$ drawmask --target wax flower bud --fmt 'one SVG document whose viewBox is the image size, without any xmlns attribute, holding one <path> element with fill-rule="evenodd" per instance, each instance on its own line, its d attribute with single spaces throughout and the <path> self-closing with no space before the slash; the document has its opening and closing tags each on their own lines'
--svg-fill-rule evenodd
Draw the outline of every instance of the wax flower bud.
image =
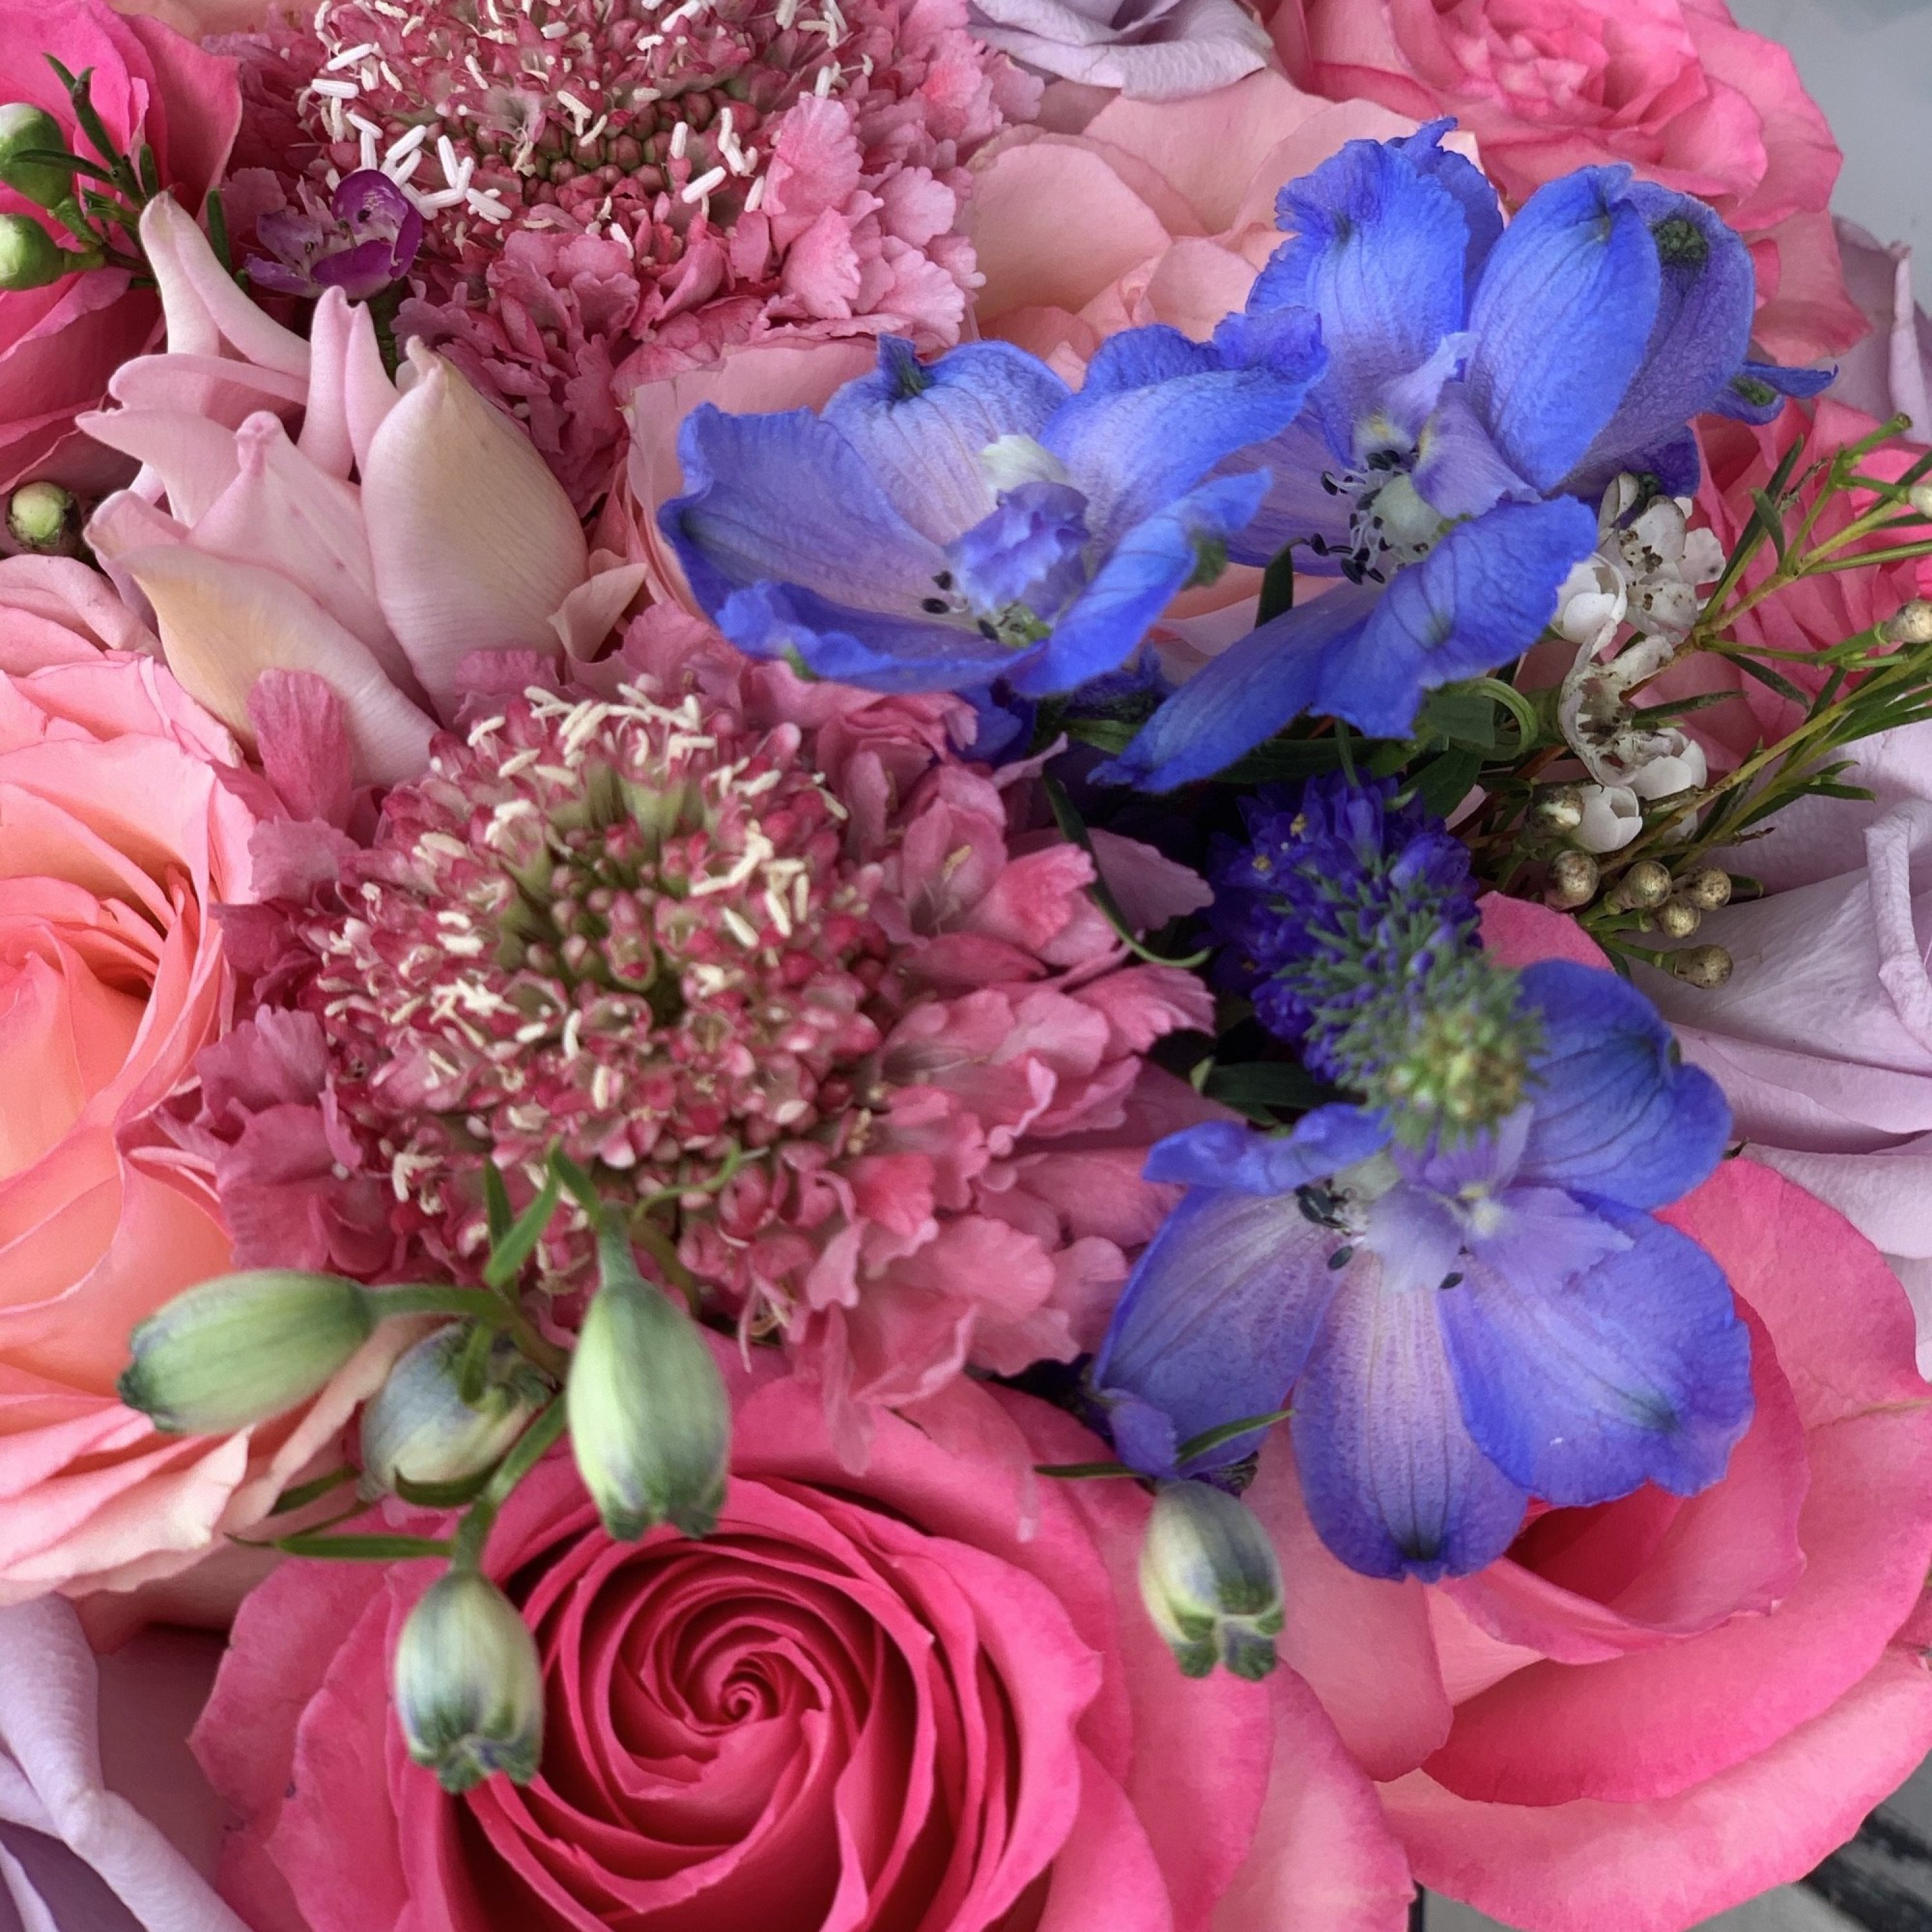
<svg viewBox="0 0 1932 1932">
<path fill-rule="evenodd" d="M 26 215 L 0 213 L 0 292 L 22 292 L 48 286 L 76 268 L 92 265 L 91 260 L 65 252 L 39 223 Z"/>
<path fill-rule="evenodd" d="M 1143 1603 L 1185 1676 L 1205 1676 L 1221 1661 L 1237 1676 L 1254 1682 L 1268 1675 L 1276 1662 L 1274 1639 L 1283 1627 L 1282 1583 L 1276 1556 L 1264 1528 L 1240 1501 L 1205 1483 L 1184 1480 L 1159 1485 L 1143 1542 L 1138 1574 Z"/>
<path fill-rule="evenodd" d="M 535 1640 L 516 1607 L 496 1585 L 472 1570 L 454 1570 L 434 1584 L 410 1612 L 398 1640 L 393 1665 L 392 1694 L 399 1726 L 412 1761 L 434 1772 L 446 1792 L 465 1792 L 500 1771 L 519 1784 L 535 1778 L 541 1758 L 543 1725 L 542 1669 Z"/>
<path fill-rule="evenodd" d="M 578 1468 L 610 1537 L 633 1541 L 667 1520 L 690 1535 L 703 1535 L 714 1526 L 724 1492 L 730 1437 L 729 1403 L 722 1378 L 700 1330 L 661 1290 L 638 1275 L 626 1237 L 613 1228 L 599 1235 L 600 1286 L 585 1316 L 568 1372 L 566 1396 L 569 1430 Z"/>
<path fill-rule="evenodd" d="M 32 157 L 41 153 L 66 152 L 68 138 L 57 122 L 44 110 L 25 102 L 0 104 L 0 182 L 39 207 L 53 209 L 73 197 L 74 179 L 72 169 Z"/>
<path fill-rule="evenodd" d="M 121 1399 L 167 1432 L 201 1434 L 226 1433 L 278 1416 L 316 1394 L 347 1363 L 374 1330 L 378 1312 L 376 1300 L 358 1284 L 329 1275 L 264 1269 L 218 1277 L 180 1294 L 136 1328 L 130 1340 L 131 1362 L 117 1384 Z"/>
<path fill-rule="evenodd" d="M 360 1431 L 364 1494 L 370 1497 L 396 1489 L 398 1478 L 416 1486 L 459 1485 L 483 1476 L 502 1459 L 548 1396 L 549 1390 L 542 1376 L 506 1336 L 494 1339 L 485 1362 L 483 1384 L 474 1405 L 464 1402 L 460 1386 L 460 1366 L 472 1331 L 467 1324 L 445 1325 L 416 1342 L 398 1359 L 382 1388 L 362 1411 Z"/>
<path fill-rule="evenodd" d="M 1932 641 L 1932 602 L 1916 598 L 1906 604 L 1883 628 L 1885 633 L 1895 643 L 1916 646 Z M 1918 507 L 1918 490 L 1912 492 L 1915 507 Z M 1932 514 L 1932 508 L 1921 508 L 1921 514 Z"/>
</svg>

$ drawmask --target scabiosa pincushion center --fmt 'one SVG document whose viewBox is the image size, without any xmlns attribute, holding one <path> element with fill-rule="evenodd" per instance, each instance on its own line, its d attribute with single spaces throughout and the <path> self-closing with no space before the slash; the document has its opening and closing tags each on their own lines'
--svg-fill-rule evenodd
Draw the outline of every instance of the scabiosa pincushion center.
<svg viewBox="0 0 1932 1932">
<path fill-rule="evenodd" d="M 430 772 L 391 789 L 380 822 L 278 826 L 286 896 L 230 922 L 260 1004 L 201 1064 L 197 1118 L 183 1132 L 209 1150 L 238 1256 L 377 1281 L 478 1277 L 487 1244 L 486 1162 L 521 1208 L 542 1186 L 553 1144 L 577 1160 L 654 1266 L 682 1268 L 715 1313 L 776 1337 L 821 1384 L 842 1444 L 861 1456 L 871 1406 L 914 1401 L 971 1364 L 1009 1372 L 1094 1346 L 1114 1293 L 1173 1197 L 1140 1177 L 1149 1144 L 1200 1103 L 1144 1056 L 1163 1033 L 1211 1023 L 1208 989 L 1186 970 L 1137 963 L 1090 896 L 1094 860 L 1053 832 L 1021 771 L 995 776 L 952 749 L 974 721 L 957 699 L 879 697 L 746 662 L 688 619 L 662 613 L 638 626 L 606 695 L 531 686 L 436 746 Z M 1202 881 L 1147 848 L 1098 832 L 1094 848 L 1144 927 L 1204 904 Z M 586 1217 L 566 1201 L 536 1254 L 536 1279 L 566 1322 L 596 1276 Z"/>
<path fill-rule="evenodd" d="M 336 1056 L 342 1114 L 388 1165 L 398 1196 L 414 1200 L 453 1256 L 473 1258 L 488 1240 L 477 1182 L 485 1158 L 506 1170 L 540 1169 L 554 1145 L 642 1205 L 659 1195 L 710 1194 L 748 1156 L 862 1102 L 880 1030 L 860 1010 L 883 969 L 884 935 L 866 914 L 877 869 L 841 860 L 840 803 L 799 763 L 796 727 L 754 734 L 691 694 L 670 708 L 627 686 L 610 700 L 565 698 L 535 688 L 458 740 L 440 740 L 427 776 L 390 794 L 374 846 L 345 863 L 340 914 L 310 918 L 298 929 L 319 962 L 310 1000 Z"/>
</svg>

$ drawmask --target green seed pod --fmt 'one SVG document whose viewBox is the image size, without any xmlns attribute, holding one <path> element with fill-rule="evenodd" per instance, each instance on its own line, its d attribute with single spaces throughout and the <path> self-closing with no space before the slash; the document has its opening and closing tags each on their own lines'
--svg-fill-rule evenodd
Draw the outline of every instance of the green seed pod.
<svg viewBox="0 0 1932 1932">
<path fill-rule="evenodd" d="M 0 104 L 0 182 L 39 207 L 55 209 L 73 197 L 74 186 L 74 170 L 56 164 L 26 158 L 35 152 L 62 152 L 68 150 L 68 136 L 56 122 L 43 110 L 22 101 Z"/>
<path fill-rule="evenodd" d="M 87 263 L 64 250 L 40 224 L 26 215 L 0 213 L 0 292 L 22 292 L 47 286 Z"/>
</svg>

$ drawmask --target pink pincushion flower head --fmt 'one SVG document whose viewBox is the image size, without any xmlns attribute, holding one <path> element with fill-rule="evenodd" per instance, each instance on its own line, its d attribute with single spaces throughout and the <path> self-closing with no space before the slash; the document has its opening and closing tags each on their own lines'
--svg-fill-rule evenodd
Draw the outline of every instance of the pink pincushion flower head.
<svg viewBox="0 0 1932 1932">
<path fill-rule="evenodd" d="M 952 698 L 881 697 L 748 663 L 688 618 L 656 612 L 592 692 L 520 674 L 435 744 L 429 773 L 392 790 L 366 843 L 328 825 L 287 826 L 257 846 L 256 891 L 284 895 L 280 919 L 230 923 L 230 942 L 269 1002 L 202 1064 L 202 1111 L 188 1138 L 211 1155 L 243 1262 L 475 1279 L 488 1244 L 483 1165 L 493 1162 L 519 1206 L 535 1194 L 553 1144 L 588 1168 L 662 1264 L 666 1252 L 748 1336 L 778 1334 L 823 1393 L 844 1454 L 861 1461 L 873 1406 L 917 1402 L 970 1364 L 1009 1372 L 1090 1346 L 1132 1249 L 1151 1236 L 1169 1197 L 1139 1178 L 1147 1147 L 1175 1110 L 1195 1118 L 1201 1102 L 1144 1058 L 1160 1035 L 1210 1023 L 1202 982 L 1179 968 L 1135 964 L 1088 894 L 1094 864 L 1078 848 L 1023 827 L 1024 776 L 1006 788 L 948 748 L 970 717 Z M 1134 916 L 1155 926 L 1205 902 L 1200 880 L 1130 840 L 1101 838 L 1100 854 Z M 566 1322 L 591 1258 L 581 1216 L 567 1210 L 538 1251 L 539 1274 Z"/>
<path fill-rule="evenodd" d="M 402 327 L 448 350 L 475 382 L 523 415 L 584 510 L 608 480 L 621 430 L 608 400 L 610 370 L 632 358 L 631 380 L 692 365 L 770 330 L 908 334 L 930 349 L 958 339 L 974 272 L 958 220 L 970 154 L 1036 100 L 1040 86 L 967 32 L 965 0 L 712 0 L 658 10 L 638 0 L 614 8 L 432 5 L 404 14 L 368 0 L 342 0 L 239 42 L 247 107 L 241 157 L 323 193 L 358 167 L 386 172 L 423 214 L 427 227 Z M 578 415 L 601 378 L 606 394 L 587 434 Z M 586 269 L 584 239 L 604 243 L 610 258 Z"/>
</svg>

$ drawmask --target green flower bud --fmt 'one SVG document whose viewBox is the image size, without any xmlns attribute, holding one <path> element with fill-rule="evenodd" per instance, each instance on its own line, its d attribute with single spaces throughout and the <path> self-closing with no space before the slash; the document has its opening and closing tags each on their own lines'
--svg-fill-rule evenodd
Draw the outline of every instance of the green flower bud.
<svg viewBox="0 0 1932 1932">
<path fill-rule="evenodd" d="M 182 1433 L 223 1434 L 280 1414 L 318 1391 L 350 1358 L 374 1330 L 378 1311 L 374 1298 L 358 1285 L 332 1276 L 266 1269 L 218 1277 L 180 1294 L 135 1329 L 130 1344 L 133 1360 L 117 1385 L 123 1402 L 149 1416 L 160 1430 Z"/>
<path fill-rule="evenodd" d="M 72 197 L 74 185 L 74 170 L 52 163 L 24 158 L 35 151 L 61 152 L 68 151 L 68 137 L 58 123 L 44 110 L 26 103 L 17 102 L 0 105 L 0 182 L 39 207 L 52 210 Z"/>
<path fill-rule="evenodd" d="M 1143 1603 L 1185 1676 L 1205 1676 L 1220 1661 L 1240 1678 L 1257 1681 L 1273 1670 L 1276 1660 L 1274 1639 L 1283 1627 L 1282 1582 L 1275 1553 L 1263 1526 L 1239 1500 L 1203 1482 L 1184 1480 L 1159 1485 L 1142 1550 L 1138 1575 Z"/>
<path fill-rule="evenodd" d="M 576 1465 L 610 1534 L 620 1540 L 635 1540 L 656 1525 L 668 1520 L 689 1535 L 704 1535 L 713 1527 L 724 1496 L 730 1438 L 729 1404 L 722 1377 L 701 1330 L 659 1288 L 639 1276 L 623 1236 L 608 1233 L 600 1240 L 601 1283 L 584 1321 L 566 1381 L 566 1410 Z"/>
<path fill-rule="evenodd" d="M 48 286 L 88 262 L 62 249 L 40 224 L 26 215 L 0 213 L 0 292 L 20 292 Z"/>
<path fill-rule="evenodd" d="M 27 484 L 13 493 L 8 504 L 8 524 L 14 539 L 26 550 L 44 554 L 71 554 L 76 544 L 76 500 L 70 492 L 55 482 L 40 482 Z"/>
<path fill-rule="evenodd" d="M 514 1605 L 495 1584 L 472 1570 L 456 1570 L 440 1578 L 417 1603 L 404 1623 L 394 1655 L 392 1690 L 399 1725 L 412 1760 L 434 1771 L 446 1791 L 460 1794 L 500 1771 L 518 1784 L 535 1778 L 542 1754 L 544 1703 L 541 1662 L 534 1638 Z"/>
<path fill-rule="evenodd" d="M 395 1489 L 398 1475 L 412 1485 L 448 1486 L 483 1475 L 507 1453 L 550 1393 L 541 1376 L 507 1338 L 499 1336 L 492 1345 L 481 1394 L 475 1407 L 464 1402 L 458 1385 L 459 1366 L 472 1330 L 466 1324 L 451 1324 L 421 1339 L 398 1358 L 381 1390 L 363 1408 L 359 1424 L 364 1494 L 370 1496 Z"/>
</svg>

